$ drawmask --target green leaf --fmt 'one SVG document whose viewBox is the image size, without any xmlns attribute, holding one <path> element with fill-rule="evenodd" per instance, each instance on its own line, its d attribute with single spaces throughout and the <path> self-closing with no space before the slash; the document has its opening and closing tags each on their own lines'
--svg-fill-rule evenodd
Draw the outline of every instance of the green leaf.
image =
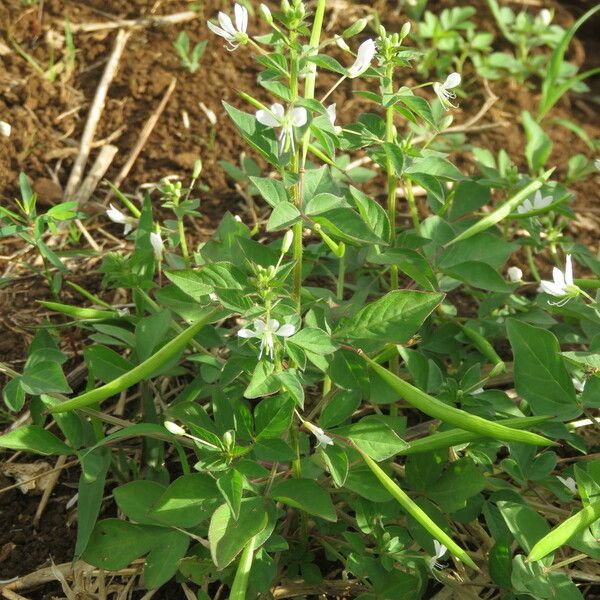
<svg viewBox="0 0 600 600">
<path fill-rule="evenodd" d="M 217 487 L 228 505 L 235 520 L 239 519 L 240 508 L 243 490 L 244 477 L 240 472 L 234 469 L 231 469 L 216 480 Z"/>
<path fill-rule="evenodd" d="M 581 410 L 577 403 L 576 393 L 570 376 L 562 360 L 558 340 L 550 331 L 532 326 L 514 319 L 507 319 L 508 337 L 513 350 L 515 386 L 518 394 L 528 402 L 533 413 L 537 415 L 551 415 L 564 420 L 572 418 L 580 414 Z"/>
<path fill-rule="evenodd" d="M 271 213 L 267 223 L 267 231 L 278 231 L 283 229 L 287 229 L 295 223 L 301 220 L 301 212 L 290 202 L 286 201 L 277 204 Z"/>
<path fill-rule="evenodd" d="M 317 516 L 331 522 L 337 522 L 337 516 L 330 495 L 319 485 L 315 481 L 308 479 L 302 479 L 290 478 L 273 486 L 270 491 L 270 497 L 296 508 L 300 509 L 309 514 Z"/>
<path fill-rule="evenodd" d="M 384 240 L 374 233 L 369 226 L 357 212 L 350 208 L 346 208 L 342 207 L 329 210 L 318 215 L 313 216 L 313 220 L 324 228 L 327 233 L 336 239 L 352 245 L 373 244 L 385 244 Z"/>
<path fill-rule="evenodd" d="M 72 391 L 59 364 L 55 362 L 44 361 L 36 364 L 29 369 L 26 368 L 20 380 L 22 388 L 26 393 L 34 395 L 57 393 L 68 393 Z"/>
<path fill-rule="evenodd" d="M 468 261 L 445 269 L 445 273 L 455 279 L 457 279 L 474 287 L 500 293 L 510 293 L 516 289 L 501 277 L 491 266 L 486 263 L 477 261 Z"/>
<path fill-rule="evenodd" d="M 335 485 L 339 488 L 343 487 L 348 475 L 349 469 L 349 460 L 347 455 L 343 448 L 334 444 L 321 449 L 321 456 L 333 479 Z"/>
<path fill-rule="evenodd" d="M 157 482 L 148 480 L 134 480 L 118 487 L 113 490 L 113 495 L 120 510 L 130 519 L 139 523 L 146 524 L 157 524 L 156 519 L 152 519 L 148 515 L 152 507 L 160 498 L 165 491 L 165 486 Z"/>
<path fill-rule="evenodd" d="M 507 501 L 499 501 L 497 505 L 500 512 L 512 534 L 523 549 L 528 552 L 534 547 L 535 543 L 548 533 L 549 527 L 545 520 L 536 512 L 524 504 Z"/>
<path fill-rule="evenodd" d="M 249 179 L 257 188 L 263 199 L 273 208 L 280 204 L 288 201 L 288 195 L 284 184 L 279 180 L 268 177 L 257 177 L 251 176 Z"/>
<path fill-rule="evenodd" d="M 84 348 L 84 354 L 88 367 L 94 378 L 100 379 L 101 382 L 107 383 L 126 373 L 131 370 L 134 366 L 131 362 L 110 348 L 102 345 L 95 345 Z"/>
<path fill-rule="evenodd" d="M 288 343 L 292 343 L 307 351 L 311 352 L 318 355 L 325 355 L 330 354 L 336 350 L 336 346 L 332 343 L 329 335 L 324 331 L 318 328 L 310 327 L 305 327 L 288 339 Z"/>
<path fill-rule="evenodd" d="M 74 553 L 76 559 L 80 557 L 87 547 L 99 515 L 105 490 L 106 476 L 111 460 L 111 456 L 109 452 L 102 450 L 97 450 L 81 458 L 82 472 L 79 479 L 77 507 L 78 522 L 77 537 Z"/>
<path fill-rule="evenodd" d="M 390 342 L 399 344 L 407 341 L 418 329 L 429 315 L 442 300 L 444 294 L 402 290 L 396 290 L 369 304 L 362 309 L 353 317 L 343 322 L 335 333 L 336 337 L 353 340 L 363 340 L 378 341 L 382 343 Z"/>
<path fill-rule="evenodd" d="M 456 237 L 447 243 L 446 248 L 458 242 L 469 238 L 499 223 L 515 210 L 525 199 L 533 195 L 534 192 L 541 188 L 544 182 L 550 175 L 552 170 L 544 173 L 540 179 L 530 183 L 517 192 L 493 211 L 462 232 Z"/>
<path fill-rule="evenodd" d="M 0 436 L 0 447 L 14 450 L 31 452 L 43 455 L 63 455 L 74 454 L 73 450 L 59 439 L 52 433 L 37 425 L 25 425 Z"/>
<path fill-rule="evenodd" d="M 528 111 L 523 111 L 522 116 L 522 120 L 527 138 L 527 142 L 525 150 L 525 155 L 527 159 L 530 171 L 537 174 L 545 165 L 552 149 L 552 142 L 550 138 L 532 117 Z"/>
<path fill-rule="evenodd" d="M 219 504 L 221 497 L 214 479 L 208 475 L 201 473 L 195 473 L 182 476 L 172 482 L 152 508 L 148 516 L 166 525 L 183 528 L 192 527 L 197 525 L 208 518 Z"/>
<path fill-rule="evenodd" d="M 406 449 L 409 445 L 398 435 L 405 430 L 405 418 L 380 415 L 370 415 L 363 418 L 349 427 L 335 432 L 352 440 L 355 445 L 377 462 L 388 459 Z"/>
<path fill-rule="evenodd" d="M 456 181 L 461 180 L 464 178 L 461 172 L 451 163 L 445 159 L 438 156 L 425 156 L 425 157 L 414 159 L 411 165 L 405 169 L 407 174 L 416 173 L 421 173 L 440 178 Z"/>
<path fill-rule="evenodd" d="M 220 571 L 229 565 L 243 549 L 250 539 L 265 529 L 268 523 L 268 515 L 262 498 L 250 498 L 242 501 L 240 507 L 240 511 L 237 521 L 233 516 L 228 504 L 221 505 L 214 513 L 211 519 L 208 533 L 211 555 L 215 564 Z"/>
<path fill-rule="evenodd" d="M 436 482 L 427 488 L 427 495 L 439 505 L 446 512 L 455 512 L 465 507 L 468 499 L 482 491 L 486 485 L 486 479 L 479 469 L 471 459 L 461 459 L 450 464 L 448 468 Z"/>
<path fill-rule="evenodd" d="M 263 157 L 270 163 L 275 166 L 279 165 L 279 160 L 277 154 L 277 143 L 273 136 L 272 130 L 258 123 L 254 115 L 239 110 L 223 101 L 223 106 L 246 142 L 253 148 L 262 154 Z"/>
<path fill-rule="evenodd" d="M 163 344 L 166 336 L 172 324 L 170 311 L 166 310 L 162 310 L 151 315 L 144 317 L 138 321 L 135 331 L 135 345 L 137 354 L 140 361 L 146 360 L 155 351 L 158 346 Z"/>
<path fill-rule="evenodd" d="M 186 533 L 175 530 L 162 532 L 145 560 L 144 573 L 144 582 L 149 589 L 155 589 L 161 586 L 172 578 L 178 570 L 180 560 L 184 558 L 190 543 L 190 538 Z"/>
<path fill-rule="evenodd" d="M 275 377 L 281 385 L 282 389 L 288 393 L 294 401 L 300 408 L 304 408 L 304 400 L 305 396 L 304 391 L 304 387 L 296 370 L 297 369 L 288 369 L 276 374 Z"/>
<path fill-rule="evenodd" d="M 13 412 L 17 412 L 21 410 L 25 402 L 26 394 L 20 382 L 20 377 L 18 377 L 9 381 L 3 388 L 2 393 L 4 401 L 8 409 Z"/>
<path fill-rule="evenodd" d="M 126 567 L 134 560 L 148 553 L 158 542 L 158 537 L 166 532 L 165 528 L 130 523 L 119 519 L 106 519 L 97 523 L 93 530 L 89 543 L 82 557 L 88 563 L 102 569 L 111 570 L 118 570 Z"/>
</svg>

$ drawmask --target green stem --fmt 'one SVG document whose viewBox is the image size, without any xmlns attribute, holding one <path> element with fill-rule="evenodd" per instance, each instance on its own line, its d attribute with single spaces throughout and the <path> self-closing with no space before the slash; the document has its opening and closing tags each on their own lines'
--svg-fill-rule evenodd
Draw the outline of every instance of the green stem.
<svg viewBox="0 0 600 600">
<path fill-rule="evenodd" d="M 230 593 L 229 600 L 245 600 L 248 583 L 254 556 L 254 552 L 256 544 L 256 536 L 253 536 L 244 548 L 239 561 L 235 577 Z"/>
<path fill-rule="evenodd" d="M 180 240 L 181 248 L 183 257 L 186 265 L 189 265 L 189 255 L 186 238 L 185 237 L 185 231 L 183 219 L 179 218 L 177 220 L 178 228 L 178 232 Z"/>
<path fill-rule="evenodd" d="M 405 179 L 405 187 L 409 209 L 412 219 L 416 234 L 420 237 L 420 224 L 417 206 L 416 203 L 413 191 L 412 182 L 410 179 Z"/>
<path fill-rule="evenodd" d="M 344 290 L 345 284 L 345 267 L 346 269 L 345 260 L 345 254 L 339 258 L 338 272 L 338 276 L 336 284 L 336 297 L 339 302 L 343 301 Z"/>
<path fill-rule="evenodd" d="M 532 275 L 537 282 L 542 281 L 538 271 L 534 260 L 532 251 L 531 246 L 526 246 L 527 261 Z"/>
<path fill-rule="evenodd" d="M 387 181 L 387 211 L 390 227 L 390 246 L 393 246 L 396 238 L 396 199 L 397 179 L 391 159 L 389 157 L 386 161 Z M 386 142 L 392 144 L 395 142 L 394 118 L 394 108 L 391 106 L 386 109 Z M 384 83 L 385 93 L 389 94 L 393 94 L 393 76 L 394 66 L 391 62 L 387 64 Z M 390 270 L 391 284 L 391 289 L 398 289 L 398 269 L 396 265 L 392 265 Z"/>
</svg>

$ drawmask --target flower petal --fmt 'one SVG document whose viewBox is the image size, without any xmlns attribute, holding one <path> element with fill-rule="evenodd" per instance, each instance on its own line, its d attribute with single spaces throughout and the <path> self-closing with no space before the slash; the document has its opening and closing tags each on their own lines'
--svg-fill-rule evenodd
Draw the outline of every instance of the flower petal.
<svg viewBox="0 0 600 600">
<path fill-rule="evenodd" d="M 125 215 L 111 203 L 108 210 L 106 212 L 107 217 L 111 220 L 116 223 L 123 224 L 127 222 L 127 219 Z"/>
<path fill-rule="evenodd" d="M 214 33 L 219 36 L 224 38 L 228 41 L 232 41 L 234 39 L 233 36 L 220 27 L 216 25 L 209 21 L 207 23 L 208 28 Z"/>
<path fill-rule="evenodd" d="M 574 285 L 573 271 L 572 260 L 571 255 L 567 255 L 566 260 L 564 278 L 565 283 L 570 286 Z"/>
<path fill-rule="evenodd" d="M 265 330 L 266 328 L 266 324 L 263 320 L 259 319 L 254 319 L 253 324 L 255 330 L 258 334 L 262 334 Z"/>
<path fill-rule="evenodd" d="M 246 8 L 236 3 L 234 7 L 235 18 L 236 26 L 237 31 L 241 33 L 245 33 L 247 29 L 248 19 L 248 12 Z"/>
<path fill-rule="evenodd" d="M 564 289 L 566 282 L 565 277 L 562 271 L 556 267 L 554 267 L 552 272 L 553 276 L 553 280 L 556 285 Z"/>
<path fill-rule="evenodd" d="M 257 333 L 249 329 L 245 328 L 241 329 L 237 332 L 238 337 L 245 338 L 249 338 L 260 337 Z"/>
<path fill-rule="evenodd" d="M 306 124 L 308 118 L 308 114 L 305 108 L 301 107 L 295 107 L 291 112 L 291 118 L 293 125 L 297 127 L 301 127 Z"/>
<path fill-rule="evenodd" d="M 359 46 L 356 59 L 353 65 L 348 70 L 348 78 L 356 78 L 368 69 L 376 52 L 376 47 L 375 43 L 372 39 L 368 39 Z"/>
<path fill-rule="evenodd" d="M 461 82 L 461 76 L 458 72 L 454 72 L 449 74 L 444 83 L 443 86 L 445 90 L 456 88 Z"/>
<path fill-rule="evenodd" d="M 275 334 L 281 337 L 288 337 L 293 335 L 296 331 L 296 327 L 292 324 L 283 324 L 281 327 L 275 330 L 274 331 Z"/>
<path fill-rule="evenodd" d="M 279 121 L 280 122 L 282 121 L 285 115 L 285 109 L 282 104 L 278 103 L 273 103 L 270 108 L 271 111 Z"/>
<path fill-rule="evenodd" d="M 332 126 L 336 125 L 335 124 L 336 118 L 336 103 L 332 103 L 334 104 L 329 105 L 326 110 L 328 118 Z"/>
<path fill-rule="evenodd" d="M 275 116 L 268 111 L 262 109 L 256 110 L 256 118 L 258 122 L 268 127 L 279 127 L 280 123 Z"/>
<path fill-rule="evenodd" d="M 236 31 L 233 25 L 231 18 L 227 14 L 223 12 L 218 12 L 218 19 L 219 23 L 223 29 L 231 36 L 235 39 Z"/>
<path fill-rule="evenodd" d="M 269 330 L 272 332 L 276 332 L 279 328 L 280 324 L 278 320 L 274 319 L 271 319 L 269 322 Z"/>
<path fill-rule="evenodd" d="M 565 291 L 563 287 L 559 286 L 555 283 L 547 280 L 542 280 L 540 283 L 540 291 L 558 297 L 562 297 L 565 295 Z"/>
</svg>

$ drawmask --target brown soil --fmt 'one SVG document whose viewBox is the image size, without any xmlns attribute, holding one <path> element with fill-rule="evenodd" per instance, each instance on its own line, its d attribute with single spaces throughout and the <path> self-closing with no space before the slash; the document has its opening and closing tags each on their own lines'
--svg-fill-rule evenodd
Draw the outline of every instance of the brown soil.
<svg viewBox="0 0 600 600">
<path fill-rule="evenodd" d="M 137 29 L 130 39 L 108 96 L 95 140 L 109 139 L 120 149 L 106 177 L 113 180 L 173 77 L 177 78 L 177 88 L 122 188 L 133 194 L 142 185 L 172 174 L 188 181 L 196 157 L 203 160 L 202 218 L 195 223 L 198 241 L 204 239 L 225 211 L 243 212 L 243 201 L 217 161 L 227 160 L 237 164 L 244 149 L 221 105 L 222 100 L 245 109 L 236 91 L 251 91 L 266 101 L 267 97 L 256 85 L 257 66 L 246 49 L 228 53 L 206 27 L 206 20 L 231 4 L 222 0 L 204 0 L 199 18 L 178 26 Z M 10 139 L 1 138 L 0 165 L 0 203 L 11 206 L 18 193 L 17 178 L 21 170 L 31 178 L 42 209 L 59 201 L 71 169 L 91 102 L 115 37 L 115 31 L 75 34 L 76 67 L 72 75 L 60 74 L 54 84 L 44 79 L 17 51 L 11 39 L 46 70 L 52 57 L 47 33 L 62 34 L 66 17 L 73 24 L 178 12 L 191 9 L 192 3 L 185 0 L 45 0 L 41 20 L 36 5 L 26 8 L 20 0 L 0 0 L 0 119 L 13 125 Z M 0 496 L 0 580 L 23 574 L 47 565 L 50 556 L 57 563 L 68 561 L 72 554 L 76 526 L 67 527 L 65 504 L 75 490 L 59 482 L 37 532 L 32 531 L 31 520 L 39 502 L 39 496 L 26 496 L 16 489 Z M 51 298 L 44 282 L 22 269 L 11 285 L 0 288 L 0 359 L 20 369 L 35 326 L 50 314 L 35 307 L 34 300 Z M 519 166 L 524 166 L 524 138 L 519 117 L 523 110 L 535 111 L 537 94 L 502 81 L 490 84 L 499 99 L 484 118 L 484 122 L 505 122 L 509 125 L 468 136 L 469 142 L 496 151 L 504 147 Z M 578 196 L 573 206 L 579 218 L 569 226 L 568 233 L 576 241 L 595 249 L 599 247 L 600 207 L 596 183 L 592 178 L 571 186 Z M 378 4 L 385 26 L 397 31 L 406 18 L 391 8 L 396 2 L 359 2 L 347 6 L 337 2 L 327 16 L 328 27 L 339 31 Z M 592 139 L 600 137 L 594 96 L 578 97 L 573 95 L 562 99 L 551 116 L 572 119 L 583 127 Z M 570 156 L 579 152 L 590 156 L 590 150 L 575 134 L 556 124 L 547 130 L 555 143 L 549 165 L 558 165 L 561 175 Z M 193 75 L 181 66 L 172 44 L 180 31 L 186 30 L 193 44 L 205 39 L 209 42 L 199 70 Z M 599 65 L 598 40 L 594 24 L 587 24 L 570 51 L 569 59 L 588 69 Z M 349 121 L 371 106 L 352 94 L 351 82 L 344 82 L 333 98 L 344 110 L 344 120 Z M 485 100 L 480 82 L 466 77 L 468 99 L 461 101 L 461 111 L 455 111 L 458 124 L 475 114 Z M 99 290 L 100 275 L 92 273 L 98 263 L 93 259 L 81 259 L 71 280 L 93 291 Z M 557 21 L 566 27 L 592 3 L 574 1 L 555 3 Z M 3 240 L 0 246 L 0 274 L 9 261 L 35 258 L 33 253 L 5 260 L 23 248 L 19 240 Z M 210 123 L 198 103 L 202 102 L 218 116 L 214 145 L 210 144 Z M 481 27 L 493 28 L 484 0 L 476 2 Z M 62 339 L 73 356 L 82 348 L 78 333 Z M 431 10 L 470 3 L 453 0 L 430 1 Z M 473 170 L 471 155 L 465 152 L 458 157 L 460 168 Z M 80 304 L 81 299 L 65 287 L 60 300 Z M 58 587 L 28 595 L 41 600 Z M 253 32 L 262 27 L 255 17 L 249 25 Z M 189 114 L 190 128 L 184 128 L 182 112 Z M 97 199 L 102 202 L 107 188 L 101 187 Z M 327 90 L 327 77 L 320 82 L 321 92 Z M 598 94 L 598 78 L 590 83 Z M 154 598 L 170 598 L 167 590 Z M 173 599 L 182 589 L 175 587 Z"/>
</svg>

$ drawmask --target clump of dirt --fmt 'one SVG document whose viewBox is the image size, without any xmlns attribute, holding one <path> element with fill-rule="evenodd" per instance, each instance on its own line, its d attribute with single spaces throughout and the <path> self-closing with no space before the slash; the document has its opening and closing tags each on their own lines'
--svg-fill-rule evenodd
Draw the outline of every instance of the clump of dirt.
<svg viewBox="0 0 600 600">
<path fill-rule="evenodd" d="M 41 495 L 24 494 L 17 488 L 0 494 L 0 579 L 4 580 L 28 574 L 38 569 L 49 566 L 52 559 L 56 564 L 70 561 L 73 557 L 74 546 L 76 537 L 76 523 L 67 526 L 68 516 L 65 503 L 76 493 L 76 488 L 69 488 L 59 482 L 52 495 L 37 529 L 33 528 L 33 518 L 40 502 Z M 14 481 L 0 475 L 0 489 L 10 486 Z"/>
</svg>

